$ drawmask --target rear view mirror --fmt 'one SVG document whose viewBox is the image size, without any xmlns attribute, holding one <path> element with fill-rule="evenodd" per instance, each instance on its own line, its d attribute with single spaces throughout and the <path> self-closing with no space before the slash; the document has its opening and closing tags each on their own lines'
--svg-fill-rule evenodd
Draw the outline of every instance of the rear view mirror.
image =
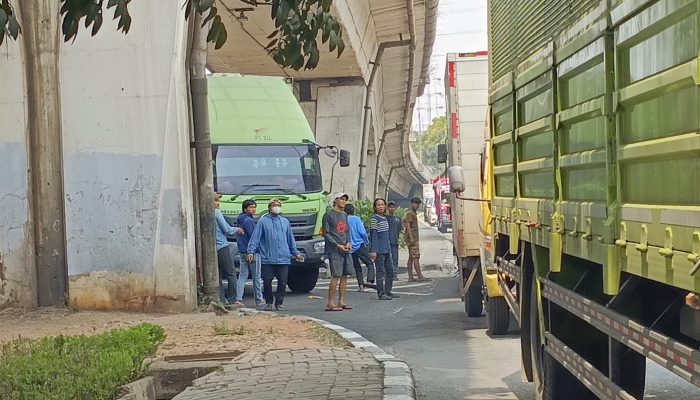
<svg viewBox="0 0 700 400">
<path fill-rule="evenodd" d="M 340 166 L 342 167 L 346 167 L 350 166 L 350 151 L 346 150 L 340 150 L 339 155 Z"/>
<path fill-rule="evenodd" d="M 453 166 L 448 169 L 448 176 L 450 183 L 450 191 L 453 193 L 457 193 L 464 192 L 465 188 L 464 189 L 463 174 L 463 168 L 460 166 Z"/>
<path fill-rule="evenodd" d="M 446 163 L 447 161 L 447 145 L 445 144 L 439 144 L 437 150 L 437 162 L 440 163 Z"/>
</svg>

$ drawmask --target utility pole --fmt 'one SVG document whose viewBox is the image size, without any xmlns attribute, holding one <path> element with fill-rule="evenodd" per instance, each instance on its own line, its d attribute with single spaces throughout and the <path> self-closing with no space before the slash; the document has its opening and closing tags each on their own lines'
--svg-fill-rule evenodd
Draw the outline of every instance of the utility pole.
<svg viewBox="0 0 700 400">
<path fill-rule="evenodd" d="M 206 69 L 207 57 L 207 45 L 206 38 L 209 25 L 202 27 L 203 19 L 202 15 L 195 11 L 194 16 L 193 38 L 190 59 L 190 82 L 196 165 L 196 180 L 198 195 L 198 210 L 200 230 L 201 260 L 204 293 L 211 298 L 218 299 L 219 284 L 218 263 L 216 249 L 212 152 L 208 110 L 208 95 Z"/>
<path fill-rule="evenodd" d="M 22 1 L 17 3 L 23 28 L 22 42 L 25 56 L 24 64 L 27 102 L 30 169 L 30 195 L 32 207 L 38 302 L 38 306 L 62 306 L 67 302 L 68 280 L 66 245 L 62 147 L 62 125 L 59 75 L 60 23 L 58 1 Z"/>
</svg>

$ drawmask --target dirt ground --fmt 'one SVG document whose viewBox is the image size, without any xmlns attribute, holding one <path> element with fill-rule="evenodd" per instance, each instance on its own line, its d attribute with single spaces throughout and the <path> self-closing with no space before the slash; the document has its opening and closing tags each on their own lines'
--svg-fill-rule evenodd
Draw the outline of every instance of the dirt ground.
<svg viewBox="0 0 700 400">
<path fill-rule="evenodd" d="M 19 338 L 38 338 L 62 335 L 90 335 L 147 322 L 163 327 L 167 336 L 165 342 L 158 347 L 157 356 L 169 356 L 220 353 L 238 350 L 255 351 L 278 349 L 341 347 L 345 344 L 330 332 L 306 320 L 293 317 L 278 317 L 262 315 L 244 316 L 236 311 L 218 317 L 212 312 L 202 312 L 186 314 L 165 315 L 113 312 L 74 312 L 64 309 L 47 308 L 34 311 L 12 309 L 0 311 L 0 343 Z"/>
</svg>

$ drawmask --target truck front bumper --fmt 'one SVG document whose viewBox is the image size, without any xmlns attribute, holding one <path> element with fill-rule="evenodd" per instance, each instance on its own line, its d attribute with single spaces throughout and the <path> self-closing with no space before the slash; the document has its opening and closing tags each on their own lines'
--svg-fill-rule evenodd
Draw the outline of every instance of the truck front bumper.
<svg viewBox="0 0 700 400">
<path fill-rule="evenodd" d="M 305 259 L 303 263 L 292 261 L 292 266 L 309 267 L 320 267 L 324 265 L 323 258 L 322 258 L 325 252 L 325 241 L 322 236 L 308 240 L 296 242 L 297 249 L 303 254 Z"/>
</svg>

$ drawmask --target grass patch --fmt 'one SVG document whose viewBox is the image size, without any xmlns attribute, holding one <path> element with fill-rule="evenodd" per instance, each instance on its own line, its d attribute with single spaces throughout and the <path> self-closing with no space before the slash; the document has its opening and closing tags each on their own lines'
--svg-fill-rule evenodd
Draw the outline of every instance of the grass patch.
<svg viewBox="0 0 700 400">
<path fill-rule="evenodd" d="M 242 325 L 232 328 L 229 327 L 226 321 L 222 321 L 215 324 L 213 327 L 214 334 L 218 336 L 241 336 L 253 333 L 249 329 Z"/>
<path fill-rule="evenodd" d="M 315 338 L 319 339 L 323 343 L 328 345 L 332 347 L 345 348 L 351 347 L 348 341 L 341 336 L 337 332 L 316 324 L 314 324 L 312 328 Z"/>
<path fill-rule="evenodd" d="M 80 399 L 106 400 L 113 398 L 121 386 L 134 380 L 142 374 L 142 364 L 144 359 L 154 353 L 157 347 L 165 338 L 165 333 L 161 327 L 150 324 L 143 324 L 130 328 L 117 330 L 94 336 L 55 337 L 36 340 L 20 339 L 0 345 L 0 400 L 22 400 L 39 399 L 47 400 Z"/>
</svg>

